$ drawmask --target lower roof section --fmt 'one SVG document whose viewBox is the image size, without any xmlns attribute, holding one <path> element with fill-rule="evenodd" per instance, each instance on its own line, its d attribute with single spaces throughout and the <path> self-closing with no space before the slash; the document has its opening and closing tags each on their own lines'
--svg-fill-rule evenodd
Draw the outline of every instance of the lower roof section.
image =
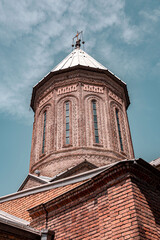
<svg viewBox="0 0 160 240">
<path fill-rule="evenodd" d="M 51 205 L 49 204 L 56 205 L 62 200 L 66 199 L 68 201 L 72 200 L 76 196 L 77 191 L 84 191 L 93 184 L 98 184 L 95 182 L 100 181 L 104 184 L 103 179 L 104 177 L 107 184 L 112 178 L 114 182 L 119 176 L 118 170 L 122 173 L 124 168 L 125 172 L 131 174 L 133 169 L 135 174 L 144 181 L 148 181 L 154 184 L 155 182 L 159 184 L 160 180 L 160 175 L 158 170 L 153 167 L 148 163 L 141 159 L 136 160 L 125 160 L 121 161 L 99 168 L 94 169 L 84 173 L 78 174 L 78 175 L 59 180 L 36 187 L 18 192 L 10 195 L 6 196 L 0 198 L 0 209 L 8 213 L 25 220 L 30 221 L 33 216 L 35 212 L 39 211 L 42 205 L 46 204 L 46 206 Z M 72 199 L 71 194 L 75 195 Z M 27 211 L 31 208 L 30 212 Z"/>
<path fill-rule="evenodd" d="M 33 239 L 37 240 L 40 239 L 40 235 L 41 235 L 40 231 L 37 230 L 29 226 L 30 222 L 26 221 L 23 219 L 21 219 L 12 215 L 0 210 L 0 239 L 4 236 L 12 237 L 12 239 L 15 239 L 14 237 L 16 236 L 17 237 L 16 239 L 29 239 L 27 240 Z"/>
<path fill-rule="evenodd" d="M 53 181 L 53 179 L 50 180 L 54 182 L 48 182 L 42 185 L 31 188 L 25 190 L 19 191 L 15 193 L 0 197 L 0 203 L 7 201 L 12 200 L 34 194 L 46 191 L 57 188 L 66 186 L 67 185 L 74 184 L 76 183 L 85 181 L 89 179 L 103 171 L 105 169 L 117 164 L 118 162 L 111 164 L 88 171 L 69 177 L 64 178 L 59 180 Z M 125 159 L 124 161 L 126 161 Z"/>
<path fill-rule="evenodd" d="M 156 159 L 151 161 L 150 164 L 159 170 L 160 170 L 160 158 L 158 158 Z"/>
<path fill-rule="evenodd" d="M 39 186 L 43 184 L 49 183 L 55 181 L 69 177 L 74 176 L 72 175 L 77 175 L 84 172 L 97 168 L 99 168 L 85 159 L 84 161 L 77 165 L 66 170 L 67 171 L 62 172 L 57 175 L 52 177 L 52 178 L 45 176 L 41 176 L 43 175 L 36 176 L 30 173 L 28 175 L 23 182 L 19 188 L 18 191 L 20 191 L 31 188 Z"/>
</svg>

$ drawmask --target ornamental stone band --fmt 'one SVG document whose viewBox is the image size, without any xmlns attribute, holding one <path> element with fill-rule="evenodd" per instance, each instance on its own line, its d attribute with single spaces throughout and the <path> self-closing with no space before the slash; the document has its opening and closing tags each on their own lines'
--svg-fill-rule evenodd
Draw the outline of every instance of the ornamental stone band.
<svg viewBox="0 0 160 240">
<path fill-rule="evenodd" d="M 84 84 L 83 89 L 85 91 L 92 92 L 101 93 L 105 92 L 103 90 L 103 87 L 102 87 L 91 85 Z"/>
<path fill-rule="evenodd" d="M 57 95 L 60 95 L 66 93 L 77 91 L 77 86 L 75 83 L 74 85 L 66 86 L 67 87 L 58 88 L 57 93 Z"/>
</svg>

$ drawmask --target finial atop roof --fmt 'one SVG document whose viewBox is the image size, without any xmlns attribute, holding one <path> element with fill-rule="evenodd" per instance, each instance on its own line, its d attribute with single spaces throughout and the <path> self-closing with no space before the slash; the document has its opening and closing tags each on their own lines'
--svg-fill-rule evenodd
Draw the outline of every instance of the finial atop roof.
<svg viewBox="0 0 160 240">
<path fill-rule="evenodd" d="M 77 33 L 75 37 L 73 38 L 77 37 L 77 42 L 79 40 L 78 37 L 82 32 L 83 31 L 79 32 L 77 30 Z"/>
<path fill-rule="evenodd" d="M 106 70 L 108 69 L 106 68 L 89 55 L 83 50 L 80 48 L 81 44 L 80 43 L 84 44 L 85 43 L 83 40 L 83 31 L 78 32 L 77 30 L 77 34 L 73 37 L 72 48 L 75 47 L 75 49 L 64 59 L 50 72 L 53 72 L 69 68 L 79 65 L 87 67 L 89 67 Z"/>
<path fill-rule="evenodd" d="M 83 31 L 78 32 L 77 30 L 77 34 L 73 37 L 72 47 L 76 46 L 74 47 L 76 48 L 80 48 L 81 44 L 80 43 L 82 39 L 82 44 L 86 43 L 83 41 Z M 74 45 L 74 41 L 76 37 L 77 38 L 76 42 Z"/>
</svg>

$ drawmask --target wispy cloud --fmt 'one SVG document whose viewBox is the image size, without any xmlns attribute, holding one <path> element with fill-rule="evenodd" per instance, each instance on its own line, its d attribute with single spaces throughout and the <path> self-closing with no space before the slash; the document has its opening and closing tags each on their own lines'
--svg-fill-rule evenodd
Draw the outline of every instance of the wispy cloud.
<svg viewBox="0 0 160 240">
<path fill-rule="evenodd" d="M 32 86 L 37 82 L 55 65 L 57 56 L 61 53 L 64 57 L 70 49 L 71 39 L 77 30 L 84 30 L 87 38 L 89 53 L 93 50 L 99 35 L 104 38 L 103 47 L 108 54 L 106 60 L 120 65 L 122 62 L 122 56 L 126 71 L 138 65 L 134 61 L 130 61 L 131 65 L 128 64 L 128 56 L 119 50 L 113 52 L 115 48 L 114 43 L 108 38 L 112 33 L 111 29 L 114 29 L 115 34 L 114 38 L 119 40 L 122 44 L 135 45 L 143 36 L 142 27 L 131 23 L 130 19 L 125 12 L 125 0 L 101 0 L 97 1 L 59 0 L 53 0 L 29 1 L 25 0 L 17 2 L 16 0 L 9 1 L 0 1 L 0 47 L 2 54 L 0 61 L 0 70 L 1 74 L 0 87 L 0 111 L 8 112 L 9 114 L 27 119 L 31 119 L 31 114 L 28 109 L 31 91 Z M 143 17 L 148 17 L 147 13 L 142 12 Z M 99 54 L 104 55 L 104 52 L 99 50 Z M 160 13 L 156 12 L 157 19 Z"/>
<path fill-rule="evenodd" d="M 141 10 L 140 12 L 140 16 L 141 15 L 146 19 L 150 21 L 156 22 L 160 20 L 160 8 L 156 9 L 148 11 Z"/>
</svg>

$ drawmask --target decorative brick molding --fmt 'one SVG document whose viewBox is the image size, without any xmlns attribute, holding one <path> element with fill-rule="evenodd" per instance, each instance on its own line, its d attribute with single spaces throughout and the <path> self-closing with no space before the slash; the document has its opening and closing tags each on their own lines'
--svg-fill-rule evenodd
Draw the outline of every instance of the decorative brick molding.
<svg viewBox="0 0 160 240">
<path fill-rule="evenodd" d="M 52 98 L 53 94 L 52 92 L 50 93 L 45 97 L 41 100 L 40 99 L 39 106 L 40 107 L 44 104 L 45 104 Z"/>
<path fill-rule="evenodd" d="M 109 97 L 110 97 L 114 100 L 121 104 L 122 105 L 123 103 L 122 99 L 111 91 L 109 89 Z"/>
<path fill-rule="evenodd" d="M 91 85 L 84 84 L 83 86 L 83 90 L 85 91 L 99 93 L 104 93 L 103 87 Z"/>
<path fill-rule="evenodd" d="M 74 85 L 70 85 L 65 87 L 59 88 L 57 90 L 57 95 L 59 95 L 72 92 L 77 91 L 77 86 L 75 83 Z"/>
<path fill-rule="evenodd" d="M 123 152 L 127 157 L 129 154 L 128 146 L 132 143 L 127 141 L 126 130 L 127 126 L 125 124 L 124 119 L 123 108 L 118 104 L 114 101 L 113 100 L 110 104 L 110 109 L 112 121 L 111 120 L 112 136 L 114 149 L 117 151 L 121 151 L 120 146 L 119 138 L 118 133 L 118 129 L 116 119 L 116 110 L 117 108 L 119 112 L 120 124 L 121 131 L 122 137 L 122 141 L 124 150 Z"/>
<path fill-rule="evenodd" d="M 76 151 L 75 150 L 71 151 L 72 150 L 65 151 L 65 148 L 62 154 L 62 151 L 57 157 L 57 154 L 48 156 L 46 156 L 38 162 L 32 167 L 31 172 L 33 172 L 37 169 L 39 169 L 40 170 L 42 175 L 46 175 L 47 176 L 52 177 L 62 172 L 67 169 L 75 166 L 85 160 L 86 160 L 95 165 L 99 167 L 103 166 L 107 164 L 113 163 L 119 160 L 122 160 L 126 157 L 123 155 L 118 153 L 106 151 L 106 152 L 100 154 L 96 153 L 98 150 L 97 149 L 101 150 L 100 148 L 96 146 L 95 149 L 95 154 L 93 151 L 93 149 L 89 150 L 90 149 L 80 149 Z"/>
</svg>

